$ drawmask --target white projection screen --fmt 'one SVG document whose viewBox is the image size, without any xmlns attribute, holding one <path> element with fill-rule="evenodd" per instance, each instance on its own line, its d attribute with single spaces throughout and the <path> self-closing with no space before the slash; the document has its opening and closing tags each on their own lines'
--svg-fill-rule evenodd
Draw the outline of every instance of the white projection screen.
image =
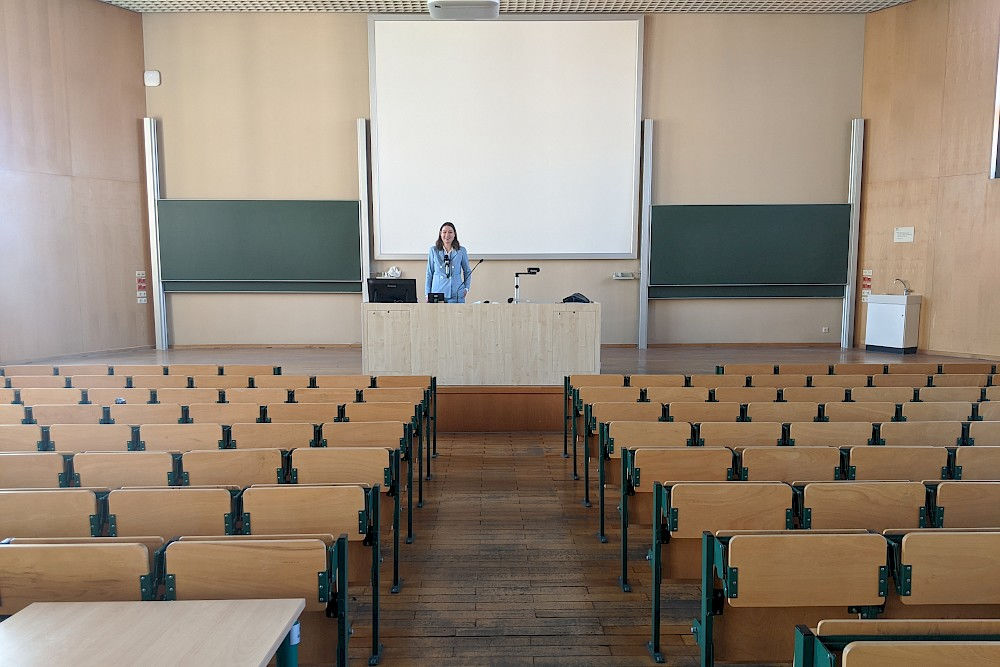
<svg viewBox="0 0 1000 667">
<path fill-rule="evenodd" d="M 636 254 L 640 136 L 642 37 L 641 17 L 536 20 L 514 18 L 492 21 L 443 21 L 376 15 L 369 24 L 375 259 L 424 258 L 442 222 L 452 221 L 473 258 L 634 258 Z"/>
</svg>

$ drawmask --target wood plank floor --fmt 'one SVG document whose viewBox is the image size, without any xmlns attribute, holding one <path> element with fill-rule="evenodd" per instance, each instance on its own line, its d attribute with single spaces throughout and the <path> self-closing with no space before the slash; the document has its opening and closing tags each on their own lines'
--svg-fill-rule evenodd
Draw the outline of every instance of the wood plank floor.
<svg viewBox="0 0 1000 667">
<path fill-rule="evenodd" d="M 562 433 L 503 433 L 494 434 L 439 434 L 439 456 L 435 461 L 434 478 L 425 485 L 426 505 L 415 511 L 415 544 L 403 545 L 401 571 L 404 582 L 400 595 L 382 595 L 384 665 L 641 665 L 652 664 L 644 644 L 649 639 L 650 575 L 645 555 L 648 529 L 636 530 L 630 559 L 633 592 L 625 594 L 617 586 L 620 541 L 615 501 L 608 500 L 608 544 L 600 544 L 596 538 L 598 509 L 582 507 L 583 481 L 571 481 L 572 460 L 562 458 Z M 663 643 L 669 665 L 695 665 L 697 652 L 688 630 L 698 608 L 696 584 L 665 585 Z M 370 639 L 364 619 L 351 641 L 351 657 L 359 663 L 367 656 Z M 353 611 L 366 620 L 365 590 L 351 592 L 359 603 Z M 382 572 L 391 572 L 388 557 Z"/>
</svg>

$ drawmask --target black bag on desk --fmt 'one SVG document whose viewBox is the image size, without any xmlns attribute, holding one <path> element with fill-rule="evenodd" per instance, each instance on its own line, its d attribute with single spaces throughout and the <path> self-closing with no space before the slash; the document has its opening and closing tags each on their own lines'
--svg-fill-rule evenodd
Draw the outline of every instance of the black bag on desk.
<svg viewBox="0 0 1000 667">
<path fill-rule="evenodd" d="M 570 295 L 563 299 L 563 303 L 591 303 L 590 299 L 578 292 Z"/>
</svg>

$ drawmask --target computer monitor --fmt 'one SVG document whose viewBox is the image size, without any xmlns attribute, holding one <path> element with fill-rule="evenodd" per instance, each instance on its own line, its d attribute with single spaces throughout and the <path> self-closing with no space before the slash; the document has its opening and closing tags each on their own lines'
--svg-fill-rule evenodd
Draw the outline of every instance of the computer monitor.
<svg viewBox="0 0 1000 667">
<path fill-rule="evenodd" d="M 390 279 L 368 278 L 367 283 L 370 302 L 379 303 L 417 303 L 415 279 Z"/>
</svg>

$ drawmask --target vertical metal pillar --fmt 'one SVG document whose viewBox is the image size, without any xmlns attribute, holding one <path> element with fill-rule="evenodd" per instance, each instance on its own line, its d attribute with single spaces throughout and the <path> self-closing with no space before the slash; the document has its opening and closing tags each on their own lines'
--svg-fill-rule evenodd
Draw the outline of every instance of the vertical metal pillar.
<svg viewBox="0 0 1000 667">
<path fill-rule="evenodd" d="M 371 274 L 370 227 L 370 201 L 369 178 L 370 167 L 369 160 L 369 119 L 359 118 L 357 124 L 359 195 L 359 227 L 360 247 L 361 285 L 362 303 L 368 303 L 369 297 L 366 280 Z"/>
<path fill-rule="evenodd" d="M 844 294 L 841 331 L 841 346 L 845 349 L 853 347 L 854 339 L 856 292 L 858 263 L 858 248 L 860 217 L 865 119 L 858 118 L 852 120 L 848 202 L 851 205 L 847 281 Z"/>
<path fill-rule="evenodd" d="M 642 122 L 642 152 L 640 238 L 639 255 L 640 262 L 638 300 L 638 332 L 637 347 L 641 350 L 647 349 L 648 345 L 649 276 L 650 252 L 651 208 L 653 138 L 653 121 L 645 118 Z"/>
<path fill-rule="evenodd" d="M 157 350 L 165 351 L 169 345 L 165 298 L 161 281 L 157 205 L 161 197 L 161 181 L 159 165 L 159 136 L 157 120 L 146 116 L 143 120 L 147 205 L 148 228 L 151 258 L 150 271 L 148 278 L 148 289 L 152 297 L 154 317 L 155 345 Z"/>
</svg>

